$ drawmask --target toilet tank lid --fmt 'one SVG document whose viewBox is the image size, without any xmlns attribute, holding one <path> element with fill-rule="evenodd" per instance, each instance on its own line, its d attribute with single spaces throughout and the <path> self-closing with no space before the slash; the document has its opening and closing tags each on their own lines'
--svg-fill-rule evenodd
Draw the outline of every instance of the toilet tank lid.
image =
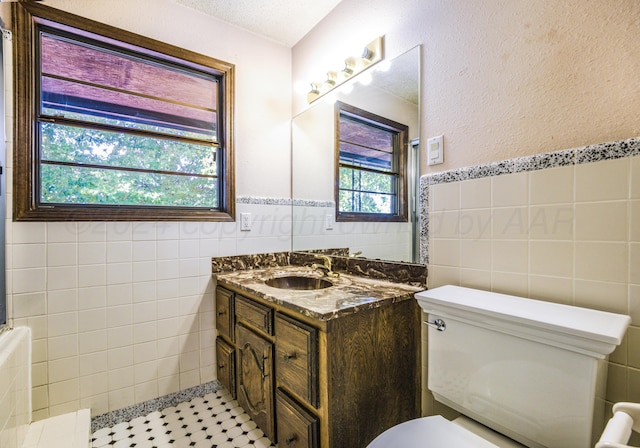
<svg viewBox="0 0 640 448">
<path fill-rule="evenodd" d="M 502 320 L 525 324 L 610 344 L 619 345 L 631 321 L 629 316 L 620 314 L 520 297 L 457 286 L 448 285 L 416 293 L 416 298 L 425 312 L 432 313 L 440 309 L 462 310 L 498 318 Z"/>
</svg>

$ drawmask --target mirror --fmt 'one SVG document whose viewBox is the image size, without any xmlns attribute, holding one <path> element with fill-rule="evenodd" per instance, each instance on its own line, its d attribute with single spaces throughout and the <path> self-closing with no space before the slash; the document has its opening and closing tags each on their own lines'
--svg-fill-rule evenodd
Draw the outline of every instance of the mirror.
<svg viewBox="0 0 640 448">
<path fill-rule="evenodd" d="M 351 253 L 361 252 L 360 256 L 373 259 L 410 262 L 418 262 L 418 231 L 417 227 L 419 174 L 419 125 L 420 47 L 418 46 L 388 62 L 384 61 L 349 81 L 352 91 L 346 94 L 341 87 L 313 103 L 309 108 L 294 118 L 292 124 L 292 186 L 293 208 L 292 250 L 298 251 L 333 248 L 348 248 Z M 409 126 L 408 169 L 409 221 L 400 223 L 388 222 L 336 222 L 334 188 L 335 131 L 334 104 L 336 100 Z M 366 85 L 359 81 L 369 75 L 372 81 Z M 388 64 L 388 70 L 382 71 L 377 68 Z"/>
</svg>

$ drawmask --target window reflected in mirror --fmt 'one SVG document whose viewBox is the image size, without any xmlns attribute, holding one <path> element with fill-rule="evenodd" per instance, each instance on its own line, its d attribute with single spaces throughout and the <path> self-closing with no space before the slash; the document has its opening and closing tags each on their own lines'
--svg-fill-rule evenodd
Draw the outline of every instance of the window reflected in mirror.
<svg viewBox="0 0 640 448">
<path fill-rule="evenodd" d="M 336 221 L 377 221 L 381 220 L 392 221 L 407 221 L 406 159 L 408 126 L 341 102 L 336 102 L 336 127 L 337 131 L 336 144 L 337 171 L 336 176 Z"/>
</svg>

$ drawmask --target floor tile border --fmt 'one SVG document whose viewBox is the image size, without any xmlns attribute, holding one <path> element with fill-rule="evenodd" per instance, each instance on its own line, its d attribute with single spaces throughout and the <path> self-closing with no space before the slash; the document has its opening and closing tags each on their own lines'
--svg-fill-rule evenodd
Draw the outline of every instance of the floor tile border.
<svg viewBox="0 0 640 448">
<path fill-rule="evenodd" d="M 120 409 L 96 416 L 91 419 L 91 433 L 104 428 L 128 421 L 171 406 L 175 406 L 182 402 L 189 401 L 196 397 L 202 397 L 208 394 L 222 389 L 224 387 L 216 380 L 200 385 L 139 403 Z"/>
</svg>

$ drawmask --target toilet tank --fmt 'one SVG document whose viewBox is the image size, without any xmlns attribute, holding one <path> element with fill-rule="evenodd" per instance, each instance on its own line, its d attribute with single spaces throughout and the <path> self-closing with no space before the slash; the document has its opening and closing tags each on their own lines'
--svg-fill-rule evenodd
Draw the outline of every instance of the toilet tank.
<svg viewBox="0 0 640 448">
<path fill-rule="evenodd" d="M 436 400 L 532 448 L 588 448 L 593 446 L 604 426 L 604 397 L 608 356 L 621 342 L 630 321 L 629 316 L 454 286 L 444 286 L 415 294 L 416 299 L 428 316 L 428 322 L 441 321 L 445 326 L 429 325 L 428 342 L 428 386 Z"/>
</svg>

